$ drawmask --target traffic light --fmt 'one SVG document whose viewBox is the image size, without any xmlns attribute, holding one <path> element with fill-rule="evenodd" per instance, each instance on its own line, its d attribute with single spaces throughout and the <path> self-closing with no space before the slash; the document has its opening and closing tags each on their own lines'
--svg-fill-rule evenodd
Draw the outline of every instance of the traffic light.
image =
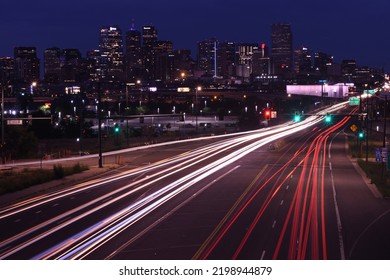
<svg viewBox="0 0 390 280">
<path fill-rule="evenodd" d="M 118 124 L 116 123 L 114 126 L 114 133 L 117 134 L 119 133 L 120 129 Z"/>
<path fill-rule="evenodd" d="M 325 117 L 325 121 L 326 123 L 330 123 L 332 120 L 332 118 L 330 114 L 329 116 L 328 112 Z"/>
<path fill-rule="evenodd" d="M 294 117 L 294 122 L 299 122 L 301 119 L 301 115 L 298 113 L 296 113 Z"/>
<path fill-rule="evenodd" d="M 267 109 L 264 113 L 265 117 L 266 120 L 270 120 L 271 118 L 271 112 L 268 110 Z"/>
<path fill-rule="evenodd" d="M 363 139 L 364 137 L 364 133 L 365 132 L 361 131 L 358 133 L 358 137 L 359 139 Z"/>
</svg>

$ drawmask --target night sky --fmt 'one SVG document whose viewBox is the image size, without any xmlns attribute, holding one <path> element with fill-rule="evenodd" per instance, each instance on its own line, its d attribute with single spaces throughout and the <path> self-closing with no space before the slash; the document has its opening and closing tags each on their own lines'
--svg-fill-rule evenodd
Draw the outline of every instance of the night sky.
<svg viewBox="0 0 390 280">
<path fill-rule="evenodd" d="M 335 61 L 340 63 L 342 59 L 356 59 L 359 66 L 385 67 L 386 71 L 390 71 L 390 0 L 318 0 L 314 1 L 304 0 L 253 0 L 249 1 L 217 0 L 198 0 L 194 1 L 176 0 L 66 0 L 62 1 L 44 0 L 4 0 L 0 6 L 0 57 L 13 55 L 13 47 L 18 46 L 37 46 L 40 58 L 47 47 L 80 48 L 84 57 L 88 49 L 98 48 L 98 33 L 101 26 L 108 25 L 118 25 L 124 32 L 131 27 L 132 19 L 135 19 L 135 27 L 140 30 L 142 26 L 152 24 L 157 28 L 159 40 L 172 40 L 175 49 L 185 48 L 192 50 L 195 58 L 196 42 L 213 37 L 223 41 L 271 43 L 271 24 L 276 23 L 289 23 L 292 27 L 294 48 L 302 46 L 308 47 L 312 52 L 321 51 L 334 55 Z"/>
</svg>

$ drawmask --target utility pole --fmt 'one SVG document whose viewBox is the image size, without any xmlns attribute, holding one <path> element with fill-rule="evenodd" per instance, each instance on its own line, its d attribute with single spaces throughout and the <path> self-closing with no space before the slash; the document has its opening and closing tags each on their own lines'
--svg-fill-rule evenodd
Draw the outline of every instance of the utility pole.
<svg viewBox="0 0 390 280">
<path fill-rule="evenodd" d="M 372 99 L 367 97 L 366 100 L 366 121 L 365 119 L 366 123 L 365 125 L 366 131 L 366 136 L 365 134 L 366 138 L 366 165 L 368 162 L 368 145 L 369 129 L 369 108 L 368 110 L 369 106 L 369 100 Z"/>
<path fill-rule="evenodd" d="M 386 136 L 387 120 L 387 94 L 385 95 L 384 112 L 384 120 L 383 137 L 383 147 L 386 147 Z"/>
<path fill-rule="evenodd" d="M 4 97 L 3 80 L 1 83 L 1 99 L 2 97 L 1 106 L 1 122 L 2 132 L 0 148 L 1 146 L 1 152 L 2 164 L 5 164 L 4 145 L 5 147 L 5 124 L 4 119 L 5 121 L 4 114 Z"/>
<path fill-rule="evenodd" d="M 98 85 L 98 125 L 99 151 L 99 157 L 98 164 L 99 168 L 101 168 L 103 167 L 102 158 L 102 131 L 101 126 L 102 122 L 101 117 L 101 85 L 99 80 Z"/>
</svg>

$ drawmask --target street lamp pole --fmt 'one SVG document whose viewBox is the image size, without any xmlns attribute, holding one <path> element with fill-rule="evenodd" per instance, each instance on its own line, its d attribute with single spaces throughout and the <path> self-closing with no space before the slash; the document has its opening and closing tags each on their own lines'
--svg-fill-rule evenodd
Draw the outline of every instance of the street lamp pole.
<svg viewBox="0 0 390 280">
<path fill-rule="evenodd" d="M 383 147 L 386 147 L 386 136 L 387 120 L 387 94 L 385 95 L 384 112 L 384 120 L 383 137 Z"/>
<path fill-rule="evenodd" d="M 1 99 L 2 97 L 1 106 L 1 124 L 2 130 L 1 145 L 1 153 L 2 163 L 5 164 L 4 149 L 5 135 L 5 131 L 4 124 L 5 126 L 4 117 L 4 94 L 3 83 L 1 83 Z"/>
<path fill-rule="evenodd" d="M 98 131 L 99 153 L 99 157 L 98 164 L 99 168 L 102 168 L 103 166 L 102 153 L 102 131 L 101 127 L 102 123 L 101 112 L 101 85 L 99 81 L 98 86 Z"/>
<path fill-rule="evenodd" d="M 202 88 L 199 85 L 197 88 L 196 86 L 195 93 L 195 111 L 196 127 L 196 132 L 198 132 L 198 91 L 201 91 Z"/>
</svg>

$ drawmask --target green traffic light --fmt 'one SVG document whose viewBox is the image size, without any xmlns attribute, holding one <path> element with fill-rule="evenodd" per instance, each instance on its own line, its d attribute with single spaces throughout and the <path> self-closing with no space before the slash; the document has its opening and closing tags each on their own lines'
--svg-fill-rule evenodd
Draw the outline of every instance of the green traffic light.
<svg viewBox="0 0 390 280">
<path fill-rule="evenodd" d="M 296 114 L 294 117 L 294 122 L 299 122 L 301 120 L 301 116 Z"/>
<path fill-rule="evenodd" d="M 361 140 L 364 136 L 364 133 L 363 132 L 359 132 L 358 136 Z"/>
<path fill-rule="evenodd" d="M 325 122 L 330 123 L 332 119 L 330 115 L 327 115 L 325 118 Z"/>
<path fill-rule="evenodd" d="M 114 129 L 114 133 L 117 133 L 115 134 L 119 133 L 120 129 L 118 125 L 119 124 L 115 124 Z"/>
</svg>

